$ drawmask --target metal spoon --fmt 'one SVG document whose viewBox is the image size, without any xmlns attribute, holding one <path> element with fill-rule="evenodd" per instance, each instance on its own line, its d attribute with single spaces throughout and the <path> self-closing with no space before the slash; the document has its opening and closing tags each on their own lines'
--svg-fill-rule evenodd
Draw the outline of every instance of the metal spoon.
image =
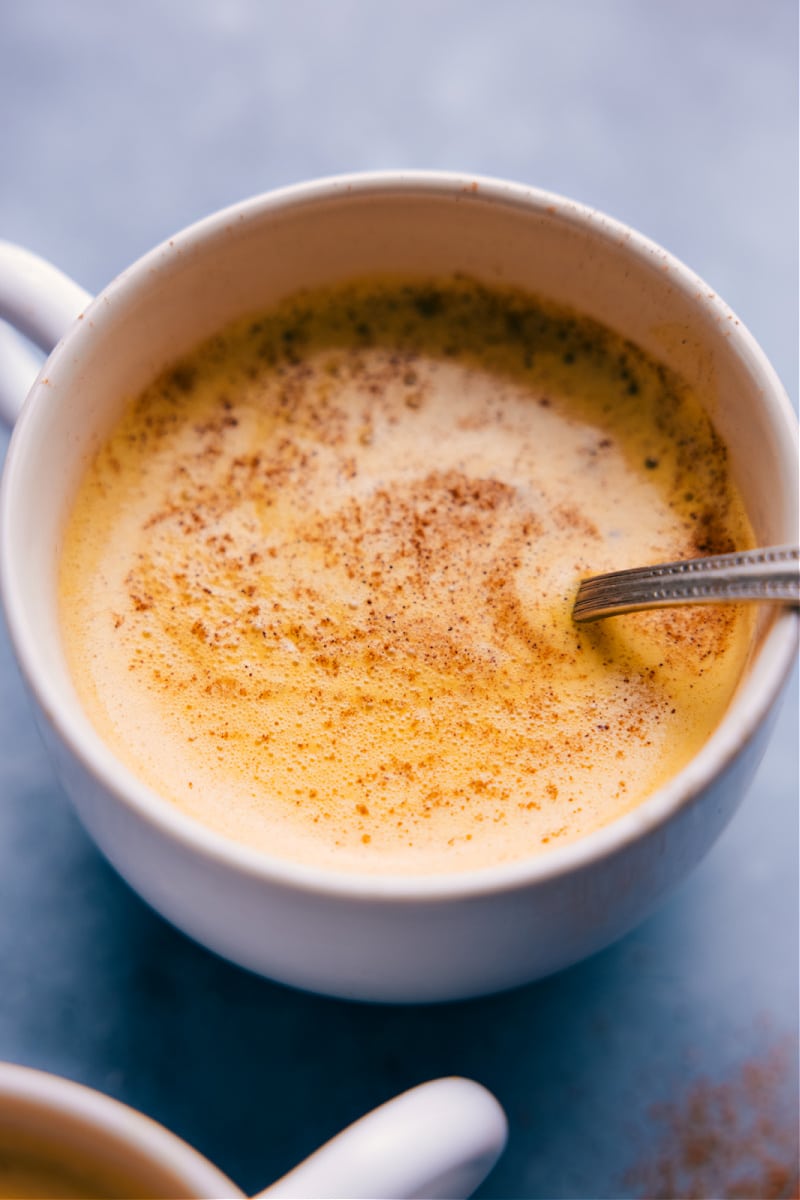
<svg viewBox="0 0 800 1200">
<path fill-rule="evenodd" d="M 795 606 L 800 605 L 800 547 L 780 546 L 613 572 L 583 580 L 579 586 L 572 614 L 576 622 L 587 622 L 622 613 L 676 605 L 752 601 L 760 600 Z"/>
</svg>

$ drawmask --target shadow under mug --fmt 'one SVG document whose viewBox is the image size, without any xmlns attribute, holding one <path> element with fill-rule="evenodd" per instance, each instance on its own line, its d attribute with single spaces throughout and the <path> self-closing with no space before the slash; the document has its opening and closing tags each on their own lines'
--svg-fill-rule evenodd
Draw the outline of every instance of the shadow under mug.
<svg viewBox="0 0 800 1200">
<path fill-rule="evenodd" d="M 149 790 L 112 756 L 81 709 L 64 661 L 57 620 L 56 563 L 64 520 L 86 461 L 113 424 L 124 398 L 140 389 L 171 361 L 226 323 L 303 288 L 380 271 L 444 276 L 458 270 L 486 282 L 516 285 L 607 324 L 687 379 L 709 402 L 760 545 L 797 541 L 797 422 L 783 388 L 763 353 L 729 308 L 695 274 L 664 250 L 615 220 L 569 200 L 520 185 L 432 172 L 397 172 L 336 178 L 271 192 L 212 216 L 173 237 L 122 273 L 94 300 L 55 268 L 16 246 L 0 246 L 0 316 L 47 350 L 57 343 L 32 387 L 15 428 L 4 473 L 0 541 L 3 597 L 10 633 L 57 771 L 87 829 L 119 872 L 156 910 L 197 941 L 246 968 L 291 985 L 344 997 L 397 1002 L 448 1000 L 497 991 L 547 975 L 605 946 L 637 924 L 699 862 L 731 818 L 760 760 L 780 692 L 797 652 L 797 613 L 762 608 L 757 642 L 745 676 L 720 726 L 688 766 L 633 811 L 580 841 L 532 859 L 449 875 L 386 878 L 328 871 L 269 857 L 216 835 Z M 0 377 L 0 401 L 11 421 L 29 368 L 25 353 L 0 326 L 8 352 Z"/>
<path fill-rule="evenodd" d="M 0 1062 L 0 1159 L 48 1172 L 51 1179 L 83 1187 L 93 1195 L 145 1198 L 242 1199 L 242 1191 L 197 1151 L 153 1120 L 104 1094 L 49 1073 Z M 397 1096 L 348 1127 L 258 1196 L 266 1198 L 314 1197 L 324 1200 L 347 1196 L 351 1200 L 402 1200 L 468 1197 L 477 1188 L 501 1155 L 507 1136 L 507 1119 L 491 1093 L 471 1080 L 454 1077 L 430 1081 Z"/>
</svg>

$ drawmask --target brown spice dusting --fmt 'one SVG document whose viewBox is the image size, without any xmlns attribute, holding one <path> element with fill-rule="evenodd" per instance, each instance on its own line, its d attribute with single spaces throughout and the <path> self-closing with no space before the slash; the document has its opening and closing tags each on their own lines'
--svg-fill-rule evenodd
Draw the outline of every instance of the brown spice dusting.
<svg viewBox="0 0 800 1200">
<path fill-rule="evenodd" d="M 293 827 L 324 821 L 375 870 L 412 840 L 421 854 L 454 845 L 453 865 L 475 833 L 472 862 L 489 843 L 488 826 L 513 831 L 497 842 L 505 856 L 559 843 L 637 802 L 657 756 L 671 754 L 675 687 L 686 712 L 686 738 L 698 739 L 699 701 L 680 692 L 682 659 L 689 663 L 699 693 L 736 632 L 736 617 L 710 611 L 637 615 L 577 637 L 569 620 L 568 595 L 576 579 L 599 568 L 611 536 L 639 562 L 641 511 L 664 505 L 644 550 L 660 561 L 724 539 L 735 525 L 713 438 L 680 395 L 677 383 L 630 346 L 617 366 L 618 340 L 605 330 L 509 293 L 463 280 L 403 285 L 369 281 L 286 305 L 211 342 L 140 396 L 109 450 L 102 483 L 108 494 L 131 481 L 138 541 L 120 596 L 105 604 L 136 686 L 150 660 L 159 663 L 148 689 L 181 696 L 181 715 L 165 713 L 176 740 L 210 745 L 207 762 L 192 756 L 193 810 L 213 817 L 207 797 L 242 786 L 242 839 L 261 838 L 290 805 Z M 592 810 L 600 759 L 610 787 L 608 813 Z M 635 370 L 638 396 L 628 401 L 618 372 Z M 203 782 L 198 770 L 217 780 L 216 754 L 224 765 L 225 789 Z M 177 802 L 186 803 L 185 767 Z M 633 504 L 635 533 L 625 526 Z M 644 470 L 648 454 L 660 470 Z"/>
<path fill-rule="evenodd" d="M 175 366 L 171 371 L 168 377 L 168 382 L 180 392 L 186 394 L 192 390 L 196 380 L 196 368 L 187 363 L 182 363 Z"/>
<path fill-rule="evenodd" d="M 798 1126 L 797 1050 L 793 1038 L 762 1057 L 745 1063 L 735 1074 L 718 1081 L 699 1078 L 677 1099 L 654 1107 L 650 1115 L 659 1133 L 657 1145 L 625 1175 L 625 1185 L 645 1200 L 796 1200 L 800 1194 L 800 1133 Z"/>
</svg>

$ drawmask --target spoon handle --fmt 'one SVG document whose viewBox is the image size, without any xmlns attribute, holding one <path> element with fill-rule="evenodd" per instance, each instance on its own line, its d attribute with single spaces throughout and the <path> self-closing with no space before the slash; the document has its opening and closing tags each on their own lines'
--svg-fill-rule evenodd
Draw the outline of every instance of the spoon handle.
<svg viewBox="0 0 800 1200">
<path fill-rule="evenodd" d="M 589 622 L 606 616 L 647 609 L 688 604 L 751 601 L 768 601 L 791 605 L 800 605 L 800 548 L 786 546 L 753 550 L 614 572 L 589 578 L 580 582 L 573 610 L 573 619 L 578 622 Z"/>
</svg>

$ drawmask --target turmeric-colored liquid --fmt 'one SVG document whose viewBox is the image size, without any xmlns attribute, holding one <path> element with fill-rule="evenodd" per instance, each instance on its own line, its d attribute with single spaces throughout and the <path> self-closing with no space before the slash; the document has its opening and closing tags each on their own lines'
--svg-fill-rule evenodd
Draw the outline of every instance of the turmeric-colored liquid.
<svg viewBox="0 0 800 1200">
<path fill-rule="evenodd" d="M 95 1157 L 71 1144 L 66 1133 L 61 1141 L 51 1142 L 15 1128 L 0 1128 L 0 1200 L 151 1200 L 167 1194 L 163 1189 L 171 1184 L 169 1196 L 187 1195 L 178 1180 L 170 1181 L 168 1169 L 161 1171 L 146 1164 L 138 1171 L 127 1162 L 110 1161 L 108 1149 Z M 156 1191 L 153 1177 L 156 1172 L 161 1175 L 161 1187 Z M 136 1158 L 132 1151 L 128 1158 Z"/>
<path fill-rule="evenodd" d="M 274 855 L 346 870 L 407 874 L 461 870 L 523 858 L 581 838 L 634 807 L 683 767 L 720 721 L 745 666 L 753 621 L 746 607 L 705 607 L 626 616 L 578 628 L 569 615 L 578 582 L 587 574 L 751 546 L 752 531 L 728 475 L 726 452 L 696 396 L 664 367 L 595 323 L 539 304 L 528 297 L 458 279 L 419 283 L 373 280 L 299 296 L 259 319 L 243 321 L 208 342 L 131 402 L 122 423 L 85 474 L 66 533 L 60 581 L 64 637 L 79 695 L 102 736 L 137 775 L 187 813 L 221 833 Z"/>
</svg>

